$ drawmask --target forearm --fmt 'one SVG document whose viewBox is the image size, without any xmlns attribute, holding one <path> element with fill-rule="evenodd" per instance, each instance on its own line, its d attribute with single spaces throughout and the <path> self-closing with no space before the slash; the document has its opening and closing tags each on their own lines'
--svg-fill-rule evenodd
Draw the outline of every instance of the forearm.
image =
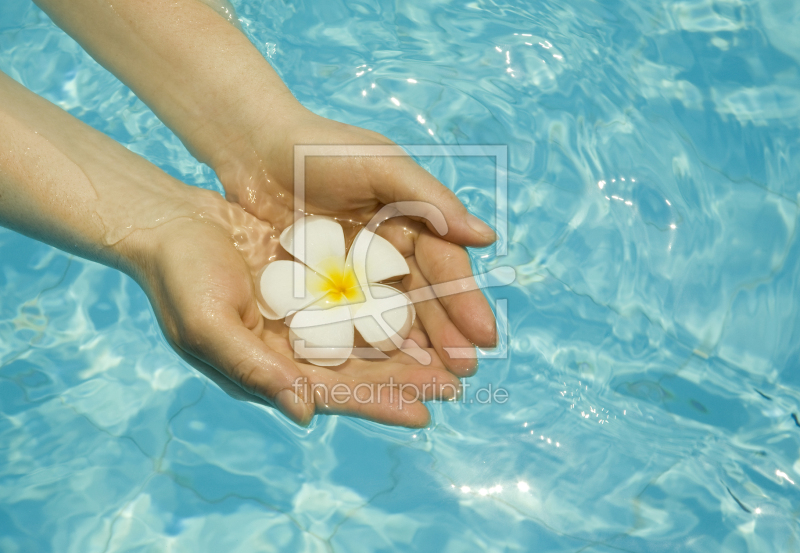
<svg viewBox="0 0 800 553">
<path fill-rule="evenodd" d="M 192 215 L 195 203 L 192 191 L 103 134 L 82 123 L 57 107 L 32 93 L 0 71 L 0 224 L 65 250 L 133 273 L 134 257 L 140 254 L 126 239 L 140 229 L 154 227 L 171 218 Z"/>
<path fill-rule="evenodd" d="M 301 107 L 268 63 L 242 33 L 200 0 L 69 0 L 34 0 L 61 27 L 80 43 L 92 56 L 124 82 L 175 132 L 198 159 L 217 169 L 227 158 L 243 156 L 237 150 L 247 129 L 285 127 Z"/>
</svg>

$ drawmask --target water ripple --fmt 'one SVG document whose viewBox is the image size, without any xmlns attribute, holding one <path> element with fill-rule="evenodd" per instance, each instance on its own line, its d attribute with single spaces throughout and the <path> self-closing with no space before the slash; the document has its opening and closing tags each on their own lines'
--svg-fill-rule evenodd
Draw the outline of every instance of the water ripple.
<svg viewBox="0 0 800 553">
<path fill-rule="evenodd" d="M 579 3 L 478 0 L 466 3 L 359 1 L 263 3 L 234 1 L 246 33 L 306 105 L 323 115 L 376 130 L 407 144 L 508 144 L 509 256 L 493 258 L 494 248 L 473 252 L 477 269 L 513 264 L 519 277 L 513 286 L 489 294 L 508 301 L 508 358 L 484 355 L 469 390 L 500 386 L 510 391 L 507 403 L 483 404 L 469 391 L 463 403 L 432 405 L 432 427 L 415 432 L 338 418 L 318 419 L 309 430 L 294 428 L 270 410 L 233 401 L 178 359 L 161 337 L 143 293 L 127 277 L 0 230 L 0 399 L 0 550 L 119 551 L 150 549 L 245 551 L 474 551 L 796 551 L 800 476 L 800 322 L 798 318 L 800 145 L 800 9 L 791 1 L 747 0 Z M 189 183 L 219 190 L 219 185 L 147 108 L 26 1 L 12 0 L 0 6 L 0 69 Z M 419 162 L 452 188 L 470 209 L 491 222 L 494 218 L 493 163 L 487 159 L 420 158 Z"/>
</svg>

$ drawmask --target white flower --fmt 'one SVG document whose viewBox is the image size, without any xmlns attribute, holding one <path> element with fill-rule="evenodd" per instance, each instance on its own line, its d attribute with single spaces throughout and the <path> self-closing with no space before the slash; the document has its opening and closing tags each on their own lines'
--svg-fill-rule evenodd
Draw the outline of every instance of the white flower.
<svg viewBox="0 0 800 553">
<path fill-rule="evenodd" d="M 342 364 L 351 354 L 356 331 L 372 346 L 382 351 L 388 351 L 399 347 L 408 335 L 415 317 L 414 305 L 407 296 L 393 287 L 380 283 L 409 273 L 408 265 L 402 255 L 385 239 L 365 229 L 359 231 L 346 257 L 344 234 L 341 225 L 328 217 L 307 216 L 283 231 L 280 237 L 280 245 L 298 261 L 274 261 L 263 269 L 257 283 L 259 309 L 266 318 L 276 320 L 285 318 L 290 330 L 290 342 L 296 353 L 317 365 L 334 366 Z"/>
</svg>

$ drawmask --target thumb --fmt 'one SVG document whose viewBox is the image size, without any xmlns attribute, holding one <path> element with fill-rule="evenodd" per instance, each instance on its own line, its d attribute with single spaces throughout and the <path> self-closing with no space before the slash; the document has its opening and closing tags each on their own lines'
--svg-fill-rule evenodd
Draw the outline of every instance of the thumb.
<svg viewBox="0 0 800 553">
<path fill-rule="evenodd" d="M 294 422 L 305 427 L 314 415 L 313 399 L 303 397 L 305 388 L 303 375 L 291 360 L 267 347 L 261 339 L 251 330 L 246 327 L 237 313 L 232 312 L 218 315 L 212 324 L 205 325 L 191 332 L 192 338 L 189 353 L 216 369 L 238 385 L 246 392 L 266 400 Z"/>
<path fill-rule="evenodd" d="M 373 184 L 375 196 L 381 203 L 388 204 L 397 202 L 416 201 L 427 203 L 441 211 L 447 224 L 446 233 L 439 232 L 432 221 L 418 218 L 414 218 L 425 222 L 431 232 L 452 242 L 466 246 L 487 246 L 496 240 L 496 234 L 485 222 L 469 212 L 453 192 L 441 183 L 412 159 L 395 157 L 391 162 L 386 164 L 384 175 L 380 182 Z"/>
</svg>

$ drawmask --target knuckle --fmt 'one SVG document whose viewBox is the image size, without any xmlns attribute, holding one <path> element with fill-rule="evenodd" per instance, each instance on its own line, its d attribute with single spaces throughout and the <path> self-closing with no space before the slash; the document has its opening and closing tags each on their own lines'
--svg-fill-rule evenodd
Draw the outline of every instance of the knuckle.
<svg viewBox="0 0 800 553">
<path fill-rule="evenodd" d="M 258 366 L 249 359 L 243 359 L 232 366 L 229 373 L 231 377 L 242 389 L 251 394 L 255 395 L 259 392 L 258 381 Z"/>
<path fill-rule="evenodd" d="M 429 268 L 431 273 L 447 278 L 452 274 L 454 263 L 457 259 L 452 251 L 441 252 L 441 253 L 428 259 Z"/>
</svg>

